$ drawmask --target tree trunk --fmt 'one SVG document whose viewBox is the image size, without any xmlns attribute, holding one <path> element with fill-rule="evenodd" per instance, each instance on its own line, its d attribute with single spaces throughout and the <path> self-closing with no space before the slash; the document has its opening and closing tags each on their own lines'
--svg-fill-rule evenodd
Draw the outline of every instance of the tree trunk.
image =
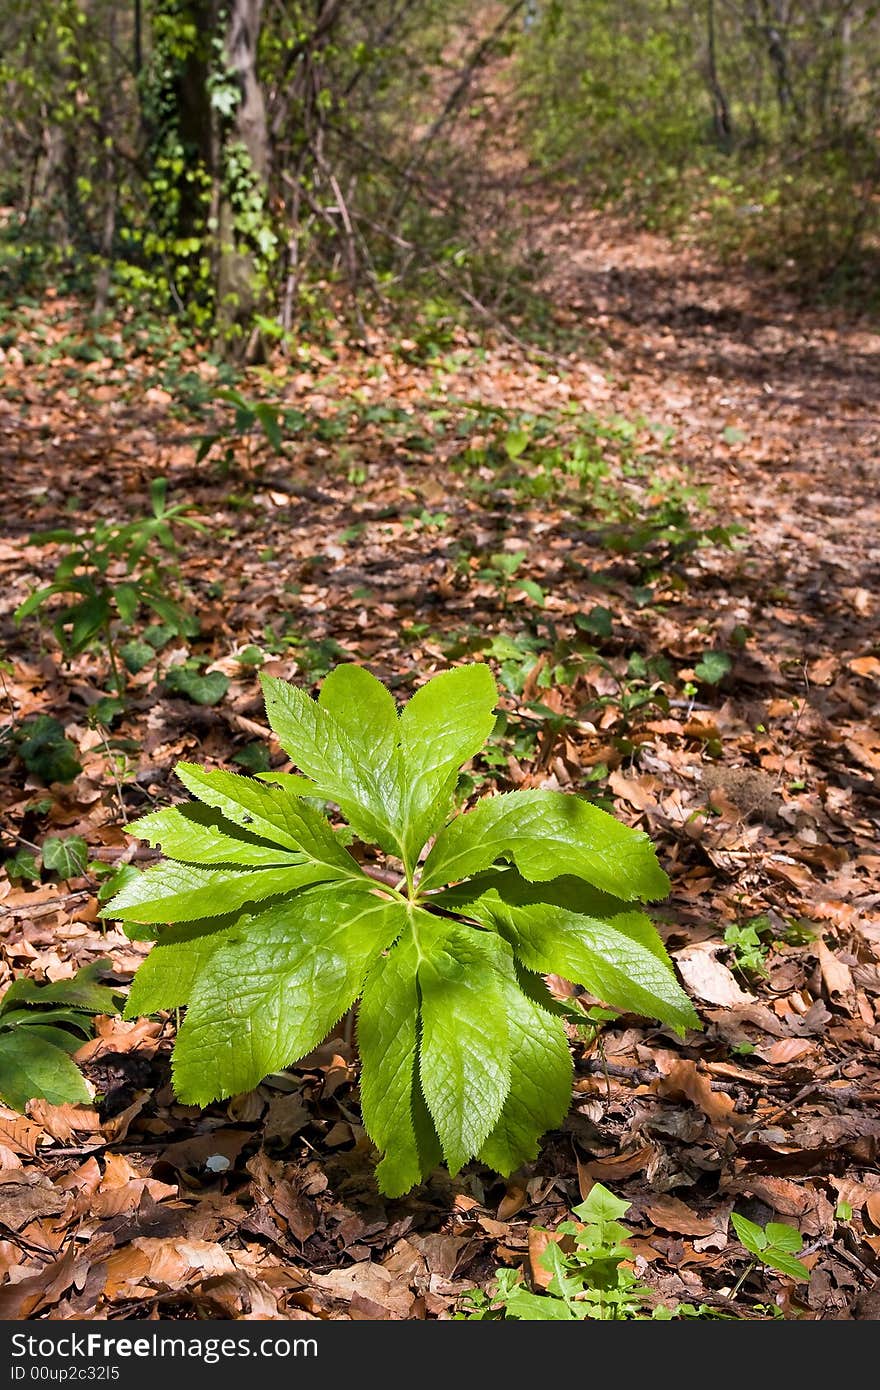
<svg viewBox="0 0 880 1390">
<path fill-rule="evenodd" d="M 264 0 L 230 0 L 224 40 L 224 54 L 227 72 L 238 88 L 238 101 L 230 119 L 224 123 L 221 139 L 217 204 L 218 245 L 217 268 L 217 316 L 218 336 L 237 355 L 254 356 L 259 337 L 252 322 L 261 300 L 254 227 L 242 226 L 242 202 L 254 216 L 265 206 L 268 166 L 268 140 L 265 102 L 257 74 L 257 51 Z"/>
</svg>

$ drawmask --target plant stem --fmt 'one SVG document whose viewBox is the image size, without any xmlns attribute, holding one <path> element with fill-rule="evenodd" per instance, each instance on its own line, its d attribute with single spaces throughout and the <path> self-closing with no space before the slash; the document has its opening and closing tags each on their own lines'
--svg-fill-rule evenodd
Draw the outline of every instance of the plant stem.
<svg viewBox="0 0 880 1390">
<path fill-rule="evenodd" d="M 736 1282 L 729 1296 L 730 1300 L 734 1300 L 740 1288 L 746 1279 L 757 1267 L 757 1261 L 753 1258 L 747 1266 Z"/>
<path fill-rule="evenodd" d="M 105 626 L 105 637 L 108 657 L 111 669 L 115 691 L 117 695 L 121 694 L 123 687 L 120 681 L 120 677 L 115 654 L 111 629 L 109 619 Z"/>
</svg>

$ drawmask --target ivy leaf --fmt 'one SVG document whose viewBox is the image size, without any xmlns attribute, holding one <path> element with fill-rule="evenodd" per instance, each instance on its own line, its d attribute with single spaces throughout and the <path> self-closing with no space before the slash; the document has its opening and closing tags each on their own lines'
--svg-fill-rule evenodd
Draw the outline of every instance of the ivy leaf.
<svg viewBox="0 0 880 1390">
<path fill-rule="evenodd" d="M 119 653 L 128 671 L 132 674 L 137 674 L 153 660 L 156 654 L 152 646 L 146 641 L 139 639 L 133 639 L 119 647 Z"/>
<path fill-rule="evenodd" d="M 204 1105 L 217 1098 L 252 1090 L 269 1073 L 288 1066 L 318 1045 L 359 994 L 371 963 L 391 944 L 407 922 L 403 906 L 346 883 L 320 886 L 237 924 L 208 959 L 190 997 L 187 1015 L 178 1037 L 173 1063 L 175 1088 L 184 1102 Z"/>
<path fill-rule="evenodd" d="M 230 681 L 226 675 L 218 671 L 202 674 L 192 666 L 178 665 L 167 671 L 165 678 L 165 686 L 170 693 L 182 695 L 198 704 L 209 706 L 219 703 L 228 691 Z M 157 602 L 154 597 L 151 606 L 157 607 Z"/>
<path fill-rule="evenodd" d="M 82 875 L 85 871 L 88 861 L 88 847 L 86 841 L 79 836 L 47 837 L 43 842 L 41 849 L 44 868 L 66 879 Z"/>
<path fill-rule="evenodd" d="M 429 1173 L 441 1160 L 441 1149 L 422 1094 L 417 1071 L 419 1032 L 418 952 L 411 929 L 387 955 L 376 962 L 366 981 L 358 1013 L 357 1036 L 362 1063 L 361 1104 L 365 1126 L 377 1147 L 385 1154 L 376 1171 L 382 1192 L 391 1197 L 402 1195 Z"/>
<path fill-rule="evenodd" d="M 669 892 L 669 881 L 658 863 L 648 837 L 623 825 L 612 816 L 573 795 L 541 790 L 524 790 L 485 798 L 475 809 L 457 817 L 440 833 L 427 859 L 421 881 L 421 890 L 468 877 L 503 857 L 511 857 L 524 877 L 533 881 L 544 881 L 572 873 L 606 892 L 625 899 L 663 897 Z"/>
<path fill-rule="evenodd" d="M 40 871 L 37 865 L 35 857 L 31 851 L 25 849 L 21 849 L 3 863 L 3 868 L 10 879 L 22 879 L 26 881 L 37 881 L 40 877 Z"/>
<path fill-rule="evenodd" d="M 23 731 L 27 736 L 21 739 L 18 750 L 28 772 L 47 784 L 54 782 L 71 782 L 83 769 L 78 757 L 76 746 L 66 738 L 62 725 L 50 716 L 40 715 L 25 725 Z"/>
<path fill-rule="evenodd" d="M 444 923 L 422 911 L 417 913 L 419 946 L 422 955 L 418 975 L 422 1001 L 422 1037 L 420 1053 L 420 1077 L 423 1093 L 435 1125 L 450 1172 L 455 1173 L 479 1150 L 498 1122 L 511 1085 L 511 1045 L 506 996 L 508 980 L 516 981 L 511 960 L 505 961 L 501 939 L 469 932 L 453 923 Z"/>
<path fill-rule="evenodd" d="M 724 652 L 709 650 L 704 653 L 702 658 L 694 668 L 694 673 L 702 682 L 713 685 L 717 684 L 731 671 L 732 663 L 730 656 Z"/>
<path fill-rule="evenodd" d="M 0 1097 L 15 1110 L 23 1113 L 29 1100 L 39 1097 L 48 1100 L 51 1104 L 84 1103 L 90 1101 L 90 1093 L 82 1075 L 64 1051 L 45 1038 L 38 1036 L 39 1030 L 32 1027 L 20 1027 L 0 1034 Z"/>
</svg>

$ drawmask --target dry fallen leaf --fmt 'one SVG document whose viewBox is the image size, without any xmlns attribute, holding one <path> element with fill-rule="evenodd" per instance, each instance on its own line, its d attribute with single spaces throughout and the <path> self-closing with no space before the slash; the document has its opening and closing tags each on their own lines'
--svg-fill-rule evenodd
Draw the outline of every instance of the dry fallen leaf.
<svg viewBox="0 0 880 1390">
<path fill-rule="evenodd" d="M 700 1072 L 694 1062 L 688 1059 L 681 1059 L 663 1076 L 653 1083 L 653 1088 L 658 1095 L 671 1098 L 685 1098 L 700 1109 L 717 1128 L 729 1129 L 747 1124 L 748 1120 L 736 1113 L 733 1100 L 724 1092 L 713 1090 L 708 1076 Z"/>
<path fill-rule="evenodd" d="M 747 1005 L 756 1002 L 754 996 L 743 990 L 727 967 L 716 959 L 716 953 L 720 948 L 716 945 L 702 943 L 675 952 L 673 957 L 685 983 L 692 994 L 705 1003 L 727 1007 Z"/>
<path fill-rule="evenodd" d="M 408 1316 L 414 1297 L 410 1289 L 397 1281 L 387 1269 L 370 1261 L 362 1261 L 346 1268 L 333 1270 L 325 1274 L 312 1274 L 312 1284 L 339 1299 L 349 1302 L 356 1293 L 384 1309 L 391 1317 L 402 1319 Z"/>
<path fill-rule="evenodd" d="M 704 1237 L 715 1233 L 715 1224 L 712 1218 L 701 1218 L 681 1200 L 670 1195 L 660 1195 L 645 1203 L 644 1210 L 654 1225 L 664 1230 L 691 1237 Z"/>
<path fill-rule="evenodd" d="M 816 942 L 816 946 L 822 977 L 829 999 L 842 1000 L 854 993 L 854 986 L 850 968 L 835 956 L 820 937 Z"/>
</svg>

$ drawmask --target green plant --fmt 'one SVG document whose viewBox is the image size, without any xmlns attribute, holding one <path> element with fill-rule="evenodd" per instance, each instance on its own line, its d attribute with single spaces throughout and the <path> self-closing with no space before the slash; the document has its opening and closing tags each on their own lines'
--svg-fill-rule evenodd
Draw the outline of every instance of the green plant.
<svg viewBox="0 0 880 1390">
<path fill-rule="evenodd" d="M 771 947 L 761 940 L 756 924 L 761 919 L 755 919 L 743 926 L 732 924 L 725 929 L 724 940 L 731 949 L 734 967 L 742 971 L 767 976 L 766 960 Z"/>
<path fill-rule="evenodd" d="M 634 1255 L 627 1243 L 632 1233 L 620 1221 L 631 1205 L 596 1182 L 585 1201 L 572 1212 L 577 1221 L 565 1221 L 558 1226 L 555 1235 L 565 1237 L 565 1247 L 555 1239 L 549 1241 L 539 1260 L 544 1269 L 553 1275 L 545 1292 L 532 1292 L 524 1283 L 518 1270 L 498 1269 L 492 1296 L 475 1291 L 466 1296 L 472 1308 L 464 1316 L 479 1320 L 627 1320 L 653 1316 L 645 1311 L 653 1292 L 639 1281 L 629 1264 Z M 660 1317 L 672 1316 L 672 1310 L 656 1310 Z"/>
<path fill-rule="evenodd" d="M 247 444 L 247 461 L 251 463 L 251 438 L 256 428 L 260 429 L 273 452 L 277 454 L 281 452 L 283 441 L 279 406 L 266 401 L 248 400 L 237 389 L 225 388 L 216 392 L 215 399 L 233 407 L 233 417 L 229 424 L 199 437 L 196 461 L 201 462 L 218 441 L 231 441 L 238 438 L 245 439 Z"/>
<path fill-rule="evenodd" d="M 536 582 L 528 578 L 520 577 L 518 573 L 526 557 L 525 551 L 495 553 L 491 555 L 487 565 L 479 571 L 478 577 L 494 583 L 499 591 L 502 607 L 507 605 L 511 589 L 518 589 L 540 607 L 544 607 L 545 597 L 542 589 Z"/>
<path fill-rule="evenodd" d="M 714 650 L 707 650 L 694 668 L 695 675 L 705 684 L 715 685 L 720 683 L 732 668 L 732 660 L 728 654 Z"/>
<path fill-rule="evenodd" d="M 136 824 L 135 833 L 162 847 L 170 859 L 139 875 L 106 906 L 104 916 L 150 926 L 172 922 L 138 972 L 128 1003 L 128 1016 L 189 1005 L 174 1051 L 174 1083 L 181 1098 L 199 1104 L 247 1090 L 310 1051 L 362 995 L 358 1022 L 364 1122 L 383 1157 L 378 1176 L 385 1193 L 408 1191 L 444 1157 L 453 1173 L 474 1155 L 504 1173 L 536 1155 L 539 1136 L 562 1120 L 570 1101 L 571 1061 L 562 1018 L 540 975 L 549 971 L 577 981 L 615 1007 L 656 1017 L 680 1032 L 698 1021 L 650 921 L 633 902 L 665 895 L 669 885 L 648 839 L 576 797 L 537 789 L 489 797 L 450 820 L 460 765 L 477 753 L 494 725 L 495 684 L 487 667 L 477 664 L 440 674 L 418 691 L 399 716 L 391 694 L 360 666 L 340 666 L 325 680 L 317 703 L 284 680 L 263 679 L 268 719 L 282 746 L 304 776 L 264 773 L 261 780 L 180 764 L 177 774 L 200 803 L 152 813 Z M 315 804 L 336 804 L 356 838 L 379 847 L 399 876 L 395 887 L 368 876 Z"/>
<path fill-rule="evenodd" d="M 15 980 L 0 1001 L 0 1099 L 22 1112 L 31 1098 L 41 1097 L 54 1104 L 85 1102 L 90 1099 L 90 1093 L 81 1074 L 68 1054 L 77 1051 L 92 1034 L 92 1017 L 96 1014 L 114 1014 L 117 1010 L 114 991 L 97 982 L 111 964 L 104 959 L 80 970 L 72 979 L 39 985 L 24 976 Z"/>
<path fill-rule="evenodd" d="M 44 869 L 57 873 L 64 879 L 84 874 L 88 860 L 88 847 L 86 841 L 80 836 L 61 837 L 51 836 L 44 840 L 41 849 Z"/>
<path fill-rule="evenodd" d="M 795 1257 L 803 1248 L 802 1237 L 796 1229 L 786 1224 L 772 1222 L 763 1227 L 734 1212 L 730 1217 L 738 1238 L 752 1258 L 749 1264 L 740 1276 L 731 1292 L 733 1299 L 749 1274 L 761 1263 L 799 1282 L 809 1282 L 810 1272 L 803 1262 Z"/>
<path fill-rule="evenodd" d="M 39 715 L 19 728 L 17 738 L 10 740 L 21 758 L 28 773 L 37 777 L 45 783 L 72 781 L 82 770 L 76 747 L 66 736 L 62 725 L 54 717 Z"/>
<path fill-rule="evenodd" d="M 170 693 L 182 695 L 195 703 L 208 706 L 217 704 L 222 700 L 229 688 L 229 678 L 220 671 L 201 672 L 199 660 L 191 659 L 181 664 L 173 666 L 165 674 L 165 686 Z"/>
<path fill-rule="evenodd" d="M 159 552 L 173 552 L 177 548 L 172 529 L 176 523 L 202 531 L 203 525 L 186 514 L 186 504 L 166 505 L 166 479 L 158 478 L 150 485 L 152 515 L 123 524 L 99 521 L 91 529 L 78 530 L 60 529 L 32 536 L 32 543 L 61 544 L 67 548 L 57 566 L 52 583 L 32 592 L 16 611 L 15 620 L 20 623 L 33 614 L 41 615 L 49 600 L 57 595 L 75 596 L 75 602 L 51 609 L 50 620 L 58 643 L 68 660 L 83 651 L 99 636 L 104 640 L 116 690 L 123 688 L 113 624 L 114 615 L 125 629 L 132 625 L 142 605 L 152 611 L 177 635 L 192 631 L 192 621 L 167 595 L 169 572 Z M 115 571 L 121 566 L 125 576 L 117 579 Z"/>
</svg>

